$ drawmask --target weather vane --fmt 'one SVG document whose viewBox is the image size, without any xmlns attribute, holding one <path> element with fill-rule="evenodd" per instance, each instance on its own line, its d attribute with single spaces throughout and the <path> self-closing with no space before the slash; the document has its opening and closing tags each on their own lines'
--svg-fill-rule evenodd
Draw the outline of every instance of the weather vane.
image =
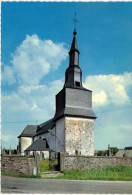
<svg viewBox="0 0 132 195">
<path fill-rule="evenodd" d="M 75 13 L 75 17 L 73 19 L 75 27 L 74 25 L 75 29 L 76 28 L 76 24 L 80 22 L 76 19 L 76 11 Z"/>
</svg>

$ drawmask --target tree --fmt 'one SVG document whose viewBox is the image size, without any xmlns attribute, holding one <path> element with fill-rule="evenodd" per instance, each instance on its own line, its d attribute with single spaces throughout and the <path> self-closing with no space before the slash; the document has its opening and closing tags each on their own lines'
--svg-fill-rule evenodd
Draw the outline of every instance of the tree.
<svg viewBox="0 0 132 195">
<path fill-rule="evenodd" d="M 123 148 L 126 150 L 132 150 L 132 146 L 128 147 Z"/>
<path fill-rule="evenodd" d="M 119 149 L 116 147 L 110 147 L 110 148 L 112 155 L 115 155 L 117 153 Z"/>
<path fill-rule="evenodd" d="M 106 150 L 98 150 L 100 151 L 96 151 L 96 155 L 99 156 L 104 156 L 108 155 L 108 151 Z"/>
</svg>

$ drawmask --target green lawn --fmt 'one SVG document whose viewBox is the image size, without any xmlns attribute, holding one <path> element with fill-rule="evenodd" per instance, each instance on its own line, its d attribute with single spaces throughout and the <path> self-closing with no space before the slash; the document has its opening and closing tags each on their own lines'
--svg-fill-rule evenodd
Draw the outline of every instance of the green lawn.
<svg viewBox="0 0 132 195">
<path fill-rule="evenodd" d="M 41 178 L 41 176 L 39 175 L 30 175 L 20 174 L 6 173 L 1 173 L 1 175 L 6 176 L 16 177 L 27 178 Z"/>
<path fill-rule="evenodd" d="M 80 180 L 117 180 L 132 181 L 132 167 L 124 166 L 107 166 L 107 167 L 101 170 L 97 169 L 87 170 L 78 170 L 68 171 L 64 171 L 64 175 L 56 178 L 57 179 L 63 179 Z"/>
<path fill-rule="evenodd" d="M 117 180 L 132 181 L 132 167 L 126 166 L 108 166 L 101 170 L 100 169 L 84 170 L 80 170 L 64 171 L 64 174 L 65 175 L 54 178 L 55 179 L 62 179 L 79 180 Z M 40 175 L 32 176 L 34 175 L 25 175 L 15 174 L 1 173 L 2 175 L 18 177 L 33 178 L 41 178 Z M 49 171 L 49 167 L 48 169 L 49 164 L 47 162 L 47 164 L 43 161 L 41 164 L 41 172 L 48 171 Z M 56 166 L 56 162 L 55 160 L 51 166 Z M 43 166 L 44 163 L 44 168 Z M 50 179 L 52 178 L 47 178 Z"/>
</svg>

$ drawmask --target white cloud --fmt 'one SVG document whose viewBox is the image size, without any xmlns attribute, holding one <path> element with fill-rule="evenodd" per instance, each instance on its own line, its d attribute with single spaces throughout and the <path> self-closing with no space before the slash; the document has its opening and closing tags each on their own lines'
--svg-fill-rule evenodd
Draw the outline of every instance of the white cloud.
<svg viewBox="0 0 132 195">
<path fill-rule="evenodd" d="M 12 113 L 14 112 L 18 112 L 27 111 L 29 110 L 29 103 L 28 105 L 27 100 L 22 98 L 19 94 L 15 93 L 12 94 L 7 96 L 2 96 L 2 109 L 5 110 Z"/>
<path fill-rule="evenodd" d="M 4 66 L 3 64 L 4 70 L 2 72 L 2 80 L 6 82 L 8 82 L 9 85 L 13 85 L 11 84 L 16 83 L 16 78 L 15 80 L 14 73 L 12 67 L 8 66 Z"/>
<path fill-rule="evenodd" d="M 36 93 L 39 89 L 39 93 L 42 89 L 43 90 L 47 87 L 44 85 L 36 85 L 26 86 L 22 85 L 17 89 L 18 93 L 22 95 L 23 93 L 26 94 L 26 93 L 29 94 L 33 91 L 36 91 Z"/>
<path fill-rule="evenodd" d="M 21 117 L 17 120 L 22 120 L 21 115 L 23 112 L 23 116 L 25 119 L 27 115 L 28 116 L 28 120 L 46 120 L 49 118 L 53 117 L 55 109 L 55 95 L 62 89 L 63 85 L 63 81 L 59 80 L 57 80 L 52 82 L 47 85 L 25 86 L 24 85 L 19 87 L 17 91 L 18 92 L 13 93 L 10 95 L 2 96 L 2 109 L 4 116 L 3 116 L 4 118 L 6 114 L 6 120 L 11 121 L 12 115 L 12 114 L 17 117 L 16 118 L 20 116 Z"/>
<path fill-rule="evenodd" d="M 29 85 L 38 85 L 40 81 L 45 75 L 49 73 L 49 71 L 57 69 L 61 64 L 62 61 L 66 59 L 68 52 L 66 48 L 64 47 L 64 43 L 54 43 L 53 41 L 49 40 L 40 40 L 38 36 L 34 34 L 34 35 L 31 36 L 27 35 L 25 40 L 23 41 L 19 47 L 17 47 L 15 51 L 12 55 L 12 66 L 7 66 L 4 68 L 4 72 L 2 72 L 4 80 L 7 80 L 9 84 L 13 84 L 15 81 L 15 77 L 17 80 L 20 84 Z"/>
<path fill-rule="evenodd" d="M 129 96 L 128 93 L 132 84 L 132 74 L 130 73 L 125 73 L 122 75 L 112 75 L 114 74 L 106 75 L 101 75 L 87 76 L 84 83 L 84 87 L 85 87 L 93 91 L 93 104 L 96 106 L 104 106 L 112 104 L 114 105 L 118 105 L 129 104 L 131 101 Z"/>
<path fill-rule="evenodd" d="M 105 92 L 104 91 L 100 91 L 100 92 L 94 95 L 93 98 L 93 102 L 99 104 L 97 103 L 101 104 L 105 104 L 107 101 L 107 96 Z"/>
</svg>

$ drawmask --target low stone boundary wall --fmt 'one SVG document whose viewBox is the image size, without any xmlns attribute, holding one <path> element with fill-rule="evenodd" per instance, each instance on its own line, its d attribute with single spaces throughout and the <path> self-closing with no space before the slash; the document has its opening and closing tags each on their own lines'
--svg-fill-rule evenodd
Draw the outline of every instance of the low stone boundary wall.
<svg viewBox="0 0 132 195">
<path fill-rule="evenodd" d="M 78 169 L 76 170 L 81 170 L 86 169 L 84 170 L 96 169 L 100 169 L 106 166 L 114 166 L 121 165 L 132 166 L 132 158 L 124 157 L 112 157 L 94 156 L 77 156 L 69 155 L 62 153 L 60 155 L 60 169 L 61 171 L 66 170 L 73 170 Z"/>
<path fill-rule="evenodd" d="M 33 174 L 33 167 L 35 167 L 35 161 L 33 157 L 21 156 L 2 156 L 1 159 L 1 172 L 6 173 L 22 174 L 31 175 Z"/>
</svg>

